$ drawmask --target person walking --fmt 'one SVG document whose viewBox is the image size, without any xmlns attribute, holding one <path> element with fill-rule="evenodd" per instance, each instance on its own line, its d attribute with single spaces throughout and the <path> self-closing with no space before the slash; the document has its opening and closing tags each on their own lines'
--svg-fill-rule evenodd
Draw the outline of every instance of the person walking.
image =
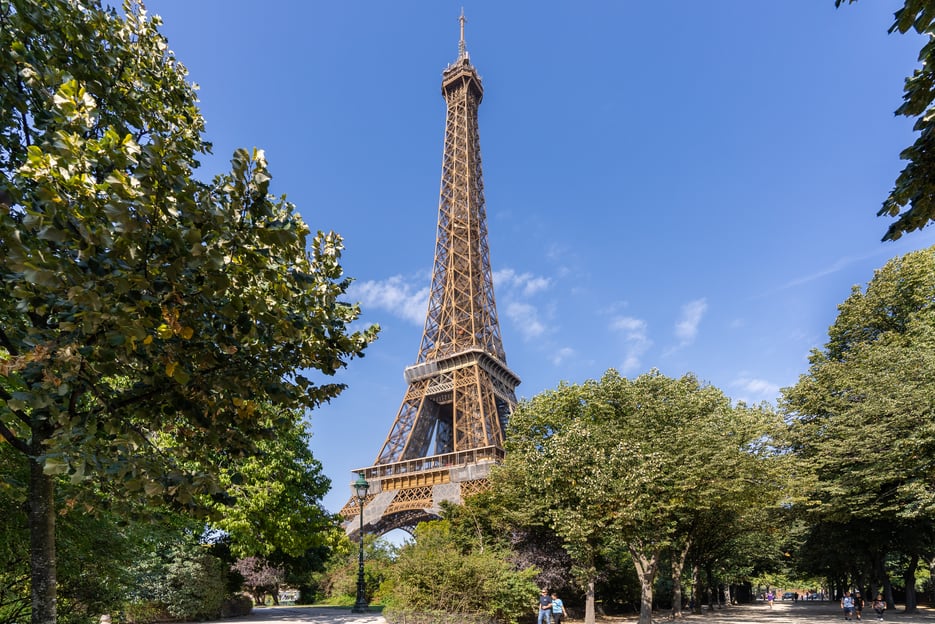
<svg viewBox="0 0 935 624">
<path fill-rule="evenodd" d="M 865 604 L 860 592 L 856 590 L 854 597 L 854 609 L 856 620 L 860 622 L 862 615 L 862 610 Z"/>
<path fill-rule="evenodd" d="M 852 620 L 854 612 L 854 600 L 849 591 L 845 591 L 844 595 L 841 600 L 840 604 L 843 611 L 845 620 Z"/>
<path fill-rule="evenodd" d="M 768 603 L 770 609 L 774 608 L 773 607 L 774 599 L 775 598 L 774 593 L 770 590 L 769 590 L 766 595 L 766 599 Z"/>
<path fill-rule="evenodd" d="M 552 624 L 561 624 L 563 617 L 567 615 L 563 602 L 557 595 L 557 593 L 553 592 L 551 594 L 551 612 Z"/>
<path fill-rule="evenodd" d="M 872 606 L 877 617 L 877 620 L 882 621 L 886 607 L 886 603 L 884 599 L 882 594 L 878 594 L 873 602 Z"/>
<path fill-rule="evenodd" d="M 551 624 L 552 602 L 547 590 L 544 588 L 540 590 L 539 603 L 539 611 L 537 620 L 537 624 Z"/>
</svg>

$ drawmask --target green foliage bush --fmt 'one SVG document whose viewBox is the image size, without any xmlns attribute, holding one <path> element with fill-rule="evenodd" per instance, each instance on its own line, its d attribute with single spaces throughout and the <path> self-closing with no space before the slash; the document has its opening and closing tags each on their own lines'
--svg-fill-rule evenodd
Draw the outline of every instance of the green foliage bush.
<svg viewBox="0 0 935 624">
<path fill-rule="evenodd" d="M 249 614 L 253 611 L 254 601 L 248 594 L 236 594 L 225 599 L 222 604 L 220 614 L 222 618 L 235 617 Z"/>
<path fill-rule="evenodd" d="M 181 552 L 167 565 L 164 583 L 158 592 L 169 613 L 180 620 L 197 620 L 214 619 L 220 616 L 221 605 L 225 596 L 225 570 L 221 560 L 205 552 Z"/>
<path fill-rule="evenodd" d="M 495 548 L 459 547 L 452 536 L 448 519 L 418 525 L 414 542 L 404 546 L 388 580 L 380 590 L 384 594 L 387 613 L 403 622 L 419 613 L 443 612 L 448 620 L 451 616 L 476 618 L 483 621 L 514 622 L 531 613 L 532 600 L 538 592 L 535 580 L 538 569 L 531 567 L 519 571 L 508 561 L 506 553 Z"/>
</svg>

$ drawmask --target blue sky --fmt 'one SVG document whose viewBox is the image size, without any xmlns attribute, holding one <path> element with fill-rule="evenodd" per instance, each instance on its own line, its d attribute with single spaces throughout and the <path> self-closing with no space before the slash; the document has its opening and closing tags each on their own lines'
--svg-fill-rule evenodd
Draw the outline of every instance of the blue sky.
<svg viewBox="0 0 935 624">
<path fill-rule="evenodd" d="M 901 102 L 903 80 L 916 67 L 920 38 L 886 34 L 898 1 L 873 0 L 835 10 L 833 0 L 633 2 L 465 2 L 467 48 L 485 86 L 480 125 L 492 267 L 507 363 L 523 380 L 517 395 L 527 398 L 561 383 L 596 378 L 610 367 L 632 377 L 656 367 L 669 377 L 691 372 L 738 400 L 771 401 L 806 370 L 809 350 L 823 344 L 840 303 L 891 257 L 935 243 L 935 228 L 911 234 L 895 243 L 879 242 L 890 221 L 874 216 L 902 167 L 898 154 L 913 141 L 912 121 L 892 114 Z M 335 230 L 345 237 L 344 268 L 356 281 L 351 295 L 363 305 L 363 322 L 382 325 L 380 340 L 338 377 L 349 387 L 341 397 L 312 414 L 313 451 L 335 484 L 324 505 L 334 512 L 348 499 L 352 469 L 370 465 L 382 446 L 406 389 L 401 373 L 417 357 L 433 258 L 445 112 L 440 90 L 441 71 L 457 57 L 459 2 L 358 2 L 211 0 L 151 0 L 148 11 L 162 16 L 169 44 L 197 84 L 215 156 L 204 161 L 204 178 L 224 170 L 235 147 L 259 147 L 267 151 L 275 194 L 288 194 L 312 229 Z"/>
</svg>

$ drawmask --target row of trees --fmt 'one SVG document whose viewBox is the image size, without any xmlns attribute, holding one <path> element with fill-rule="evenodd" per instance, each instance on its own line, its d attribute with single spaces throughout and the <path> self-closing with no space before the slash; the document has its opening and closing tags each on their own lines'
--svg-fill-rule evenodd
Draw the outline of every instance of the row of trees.
<svg viewBox="0 0 935 624">
<path fill-rule="evenodd" d="M 812 352 L 809 369 L 793 387 L 783 389 L 780 406 L 733 404 L 721 391 L 689 375 L 672 379 L 654 371 L 629 380 L 610 370 L 602 378 L 576 385 L 564 384 L 520 404 L 510 419 L 505 462 L 493 472 L 490 489 L 447 511 L 439 527 L 421 526 L 414 543 L 401 549 L 400 561 L 419 552 L 423 566 L 405 573 L 389 572 L 387 578 L 405 578 L 407 589 L 384 584 L 381 597 L 394 608 L 453 609 L 440 572 L 485 552 L 513 565 L 500 587 L 516 591 L 526 583 L 525 601 L 487 614 L 509 620 L 529 613 L 535 590 L 528 580 L 565 592 L 571 603 L 583 602 L 585 623 L 594 622 L 597 597 L 606 608 L 638 608 L 642 624 L 650 623 L 653 609 L 666 605 L 678 616 L 689 594 L 696 606 L 749 599 L 755 587 L 830 588 L 834 594 L 856 588 L 868 593 L 882 592 L 893 607 L 895 586 L 901 587 L 908 612 L 916 607 L 915 589 L 935 560 L 935 247 L 931 247 L 891 260 L 842 304 L 825 346 Z M 475 592 L 500 600 L 492 588 Z M 471 576 L 460 568 L 453 578 Z"/>
</svg>

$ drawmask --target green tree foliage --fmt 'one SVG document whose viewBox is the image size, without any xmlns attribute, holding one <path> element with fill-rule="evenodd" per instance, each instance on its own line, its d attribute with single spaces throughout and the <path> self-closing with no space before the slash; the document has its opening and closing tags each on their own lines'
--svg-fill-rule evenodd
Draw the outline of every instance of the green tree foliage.
<svg viewBox="0 0 935 624">
<path fill-rule="evenodd" d="M 920 133 L 914 144 L 903 151 L 900 157 L 909 162 L 898 177 L 893 188 L 878 212 L 878 216 L 887 215 L 895 218 L 882 240 L 896 240 L 906 233 L 923 228 L 935 219 L 935 108 L 935 41 L 935 3 L 931 0 L 905 0 L 904 5 L 895 12 L 895 20 L 888 31 L 906 33 L 912 30 L 927 38 L 927 42 L 920 51 L 918 60 L 923 65 L 905 80 L 903 104 L 896 110 L 896 114 L 916 119 L 914 130 Z M 846 2 L 850 5 L 857 0 L 835 0 L 835 5 L 839 7 Z"/>
<path fill-rule="evenodd" d="M 321 464 L 312 454 L 308 446 L 311 436 L 307 425 L 294 413 L 291 418 L 296 421 L 295 426 L 274 438 L 257 440 L 257 454 L 242 459 L 221 471 L 220 483 L 233 501 L 214 504 L 218 517 L 211 525 L 230 534 L 232 552 L 239 557 L 300 557 L 310 549 L 319 548 L 325 544 L 328 530 L 335 526 L 336 520 L 321 505 L 321 498 L 330 490 L 331 481 L 323 474 Z"/>
<path fill-rule="evenodd" d="M 578 385 L 563 385 L 521 404 L 512 415 L 504 466 L 493 474 L 493 482 L 513 503 L 516 523 L 544 523 L 552 527 L 575 564 L 575 571 L 586 591 L 585 622 L 594 622 L 593 591 L 599 559 L 609 551 L 629 553 L 641 582 L 641 622 L 648 624 L 651 617 L 653 586 L 661 556 L 667 549 L 682 548 L 690 541 L 696 516 L 717 507 L 741 510 L 766 503 L 771 472 L 765 459 L 770 453 L 766 437 L 773 424 L 769 411 L 744 407 L 735 409 L 718 389 L 700 384 L 692 375 L 673 380 L 654 371 L 631 381 L 610 370 L 601 380 Z"/>
<path fill-rule="evenodd" d="M 196 159 L 208 150 L 193 85 L 142 6 L 127 2 L 122 12 L 102 8 L 97 0 L 2 0 L 0 8 L 0 152 L 0 438 L 30 459 L 29 512 L 33 623 L 55 622 L 56 559 L 54 545 L 54 477 L 62 474 L 76 484 L 90 479 L 119 498 L 146 497 L 194 509 L 204 506 L 200 496 L 224 497 L 219 470 L 255 453 L 257 441 L 291 429 L 294 421 L 258 407 L 312 408 L 340 393 L 342 385 L 309 378 L 305 369 L 329 376 L 364 350 L 376 331 L 348 332 L 359 309 L 340 300 L 349 283 L 340 266 L 341 238 L 333 233 L 311 234 L 290 203 L 269 193 L 270 176 L 262 150 L 235 152 L 231 171 L 206 184 L 195 179 Z"/>
<path fill-rule="evenodd" d="M 922 544 L 918 539 L 906 539 L 901 535 L 927 533 L 935 516 L 935 469 L 931 464 L 935 443 L 935 246 L 891 260 L 876 272 L 864 291 L 857 286 L 842 304 L 824 349 L 812 351 L 809 370 L 794 387 L 783 390 L 783 404 L 790 417 L 788 444 L 811 474 L 810 501 L 804 506 L 823 527 L 830 523 L 843 527 L 857 523 L 853 530 L 868 533 L 873 526 L 879 542 L 866 552 L 873 554 L 872 569 L 879 578 L 886 553 L 884 549 L 902 544 L 908 555 L 919 554 Z"/>
<path fill-rule="evenodd" d="M 313 575 L 315 585 L 320 595 L 327 603 L 348 606 L 355 604 L 359 566 L 359 543 L 352 543 L 343 530 L 336 529 L 329 536 L 331 543 L 331 556 L 327 563 L 323 572 Z M 396 546 L 386 540 L 373 535 L 364 535 L 364 593 L 368 602 L 383 601 L 381 586 L 386 579 L 398 553 Z"/>
<path fill-rule="evenodd" d="M 506 553 L 496 548 L 482 548 L 475 544 L 466 549 L 452 538 L 449 520 L 421 523 L 416 529 L 414 541 L 403 546 L 396 563 L 391 570 L 386 599 L 388 620 L 394 620 L 394 612 L 412 611 L 421 613 L 438 612 L 447 618 L 455 614 L 475 617 L 482 621 L 516 622 L 534 612 L 534 598 L 537 594 L 534 567 L 518 571 L 507 561 Z"/>
<path fill-rule="evenodd" d="M 149 524 L 129 522 L 109 510 L 92 514 L 86 513 L 84 505 L 70 506 L 66 501 L 73 500 L 75 487 L 60 477 L 57 489 L 56 504 L 61 511 L 57 522 L 57 566 L 60 572 L 57 609 L 59 622 L 68 623 L 86 622 L 102 613 L 111 612 L 120 608 L 136 579 L 128 571 L 128 566 L 144 552 L 143 535 L 154 530 Z M 28 514 L 25 504 L 27 500 L 28 459 L 8 445 L 0 445 L 0 542 L 0 624 L 18 624 L 29 619 L 29 551 L 23 546 L 29 542 Z"/>
<path fill-rule="evenodd" d="M 226 579 L 227 571 L 222 561 L 211 553 L 208 546 L 189 537 L 170 544 L 163 550 L 152 552 L 148 558 L 141 559 L 131 570 L 136 576 L 135 597 L 129 608 L 130 613 L 153 614 L 159 621 L 168 617 L 180 621 L 199 621 L 219 618 L 223 601 L 226 596 Z"/>
</svg>

